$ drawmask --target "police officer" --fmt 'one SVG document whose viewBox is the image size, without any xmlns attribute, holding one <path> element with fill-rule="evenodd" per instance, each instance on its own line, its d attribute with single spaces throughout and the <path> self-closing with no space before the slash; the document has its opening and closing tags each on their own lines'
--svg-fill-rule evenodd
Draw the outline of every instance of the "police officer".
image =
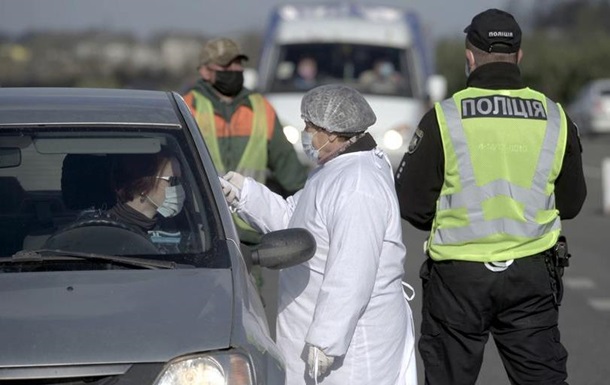
<svg viewBox="0 0 610 385">
<path fill-rule="evenodd" d="M 490 9 L 475 16 L 466 30 L 466 56 L 467 88 L 437 104 L 424 116 L 396 173 L 396 185 L 402 217 L 418 229 L 431 231 L 426 243 L 427 260 L 420 271 L 423 288 L 422 324 L 419 348 L 424 364 L 426 384 L 475 384 L 482 363 L 484 348 L 491 331 L 509 378 L 512 384 L 565 384 L 567 353 L 559 339 L 558 314 L 561 285 L 560 268 L 555 261 L 554 249 L 560 235 L 562 220 L 574 218 L 581 209 L 586 193 L 581 156 L 582 151 L 576 127 L 566 115 L 561 106 L 523 84 L 518 65 L 523 55 L 520 47 L 522 31 L 512 15 L 497 9 Z"/>
</svg>

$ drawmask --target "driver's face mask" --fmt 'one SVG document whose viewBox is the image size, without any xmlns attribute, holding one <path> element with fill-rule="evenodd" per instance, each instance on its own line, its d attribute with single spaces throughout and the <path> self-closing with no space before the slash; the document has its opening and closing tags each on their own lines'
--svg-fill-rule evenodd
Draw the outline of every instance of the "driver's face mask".
<svg viewBox="0 0 610 385">
<path fill-rule="evenodd" d="M 174 186 L 170 186 L 166 187 L 165 192 L 165 198 L 162 204 L 157 207 L 157 212 L 163 216 L 168 218 L 176 215 L 182 210 L 185 199 L 185 193 L 184 189 L 181 184 Z"/>
<path fill-rule="evenodd" d="M 170 184 L 165 189 L 165 198 L 161 205 L 158 205 L 153 199 L 146 195 L 147 199 L 157 208 L 156 211 L 161 215 L 168 218 L 177 215 L 182 210 L 185 197 L 185 192 L 177 177 L 171 176 L 173 177 L 158 177 L 156 178 L 166 180 Z"/>
</svg>

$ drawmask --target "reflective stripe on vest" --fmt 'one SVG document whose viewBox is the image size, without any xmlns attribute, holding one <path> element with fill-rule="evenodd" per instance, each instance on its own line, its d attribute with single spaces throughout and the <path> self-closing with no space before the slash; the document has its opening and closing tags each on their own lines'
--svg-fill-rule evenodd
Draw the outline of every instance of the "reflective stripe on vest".
<svg viewBox="0 0 610 385">
<path fill-rule="evenodd" d="M 266 181 L 267 157 L 267 132 L 268 128 L 266 108 L 264 98 L 260 95 L 256 94 L 252 94 L 248 96 L 253 111 L 252 127 L 249 139 L 245 149 L 235 170 L 233 170 L 245 176 L 249 176 L 262 183 Z M 196 113 L 195 118 L 209 150 L 213 161 L 219 173 L 223 174 L 228 171 L 223 163 L 219 148 L 213 106 L 210 100 L 197 92 L 194 91 L 196 107 Z"/>
<path fill-rule="evenodd" d="M 433 235 L 429 241 L 429 248 L 437 254 L 435 259 L 450 259 L 449 250 L 443 251 L 443 246 L 452 246 L 468 244 L 472 252 L 477 246 L 477 240 L 489 237 L 509 237 L 522 239 L 524 244 L 528 242 L 524 239 L 538 240 L 547 236 L 555 238 L 544 243 L 554 243 L 560 229 L 560 219 L 557 214 L 546 223 L 537 223 L 537 215 L 542 211 L 555 210 L 554 194 L 547 194 L 547 186 L 550 182 L 555 164 L 560 136 L 566 132 L 568 128 L 562 127 L 562 118 L 558 105 L 546 98 L 547 109 L 546 126 L 533 177 L 529 189 L 518 185 L 506 179 L 498 179 L 477 187 L 475 173 L 462 119 L 456 101 L 452 98 L 438 104 L 446 121 L 445 133 L 455 154 L 460 190 L 450 194 L 441 194 L 437 203 L 437 215 L 444 210 L 455 210 L 457 216 L 463 215 L 466 221 L 459 226 L 451 226 L 435 224 L 433 228 Z M 523 216 L 525 221 L 503 216 L 491 219 L 485 217 L 484 201 L 499 197 L 508 197 L 523 207 Z M 454 259 L 480 260 L 478 256 Z M 488 255 L 483 262 L 494 260 L 494 256 Z M 493 250 L 493 246 L 486 244 L 487 250 Z"/>
</svg>

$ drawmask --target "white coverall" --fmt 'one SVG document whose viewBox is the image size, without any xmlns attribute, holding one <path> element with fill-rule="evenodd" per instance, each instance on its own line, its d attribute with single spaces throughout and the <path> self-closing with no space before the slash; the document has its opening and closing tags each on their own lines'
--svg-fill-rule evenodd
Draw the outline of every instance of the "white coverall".
<svg viewBox="0 0 610 385">
<path fill-rule="evenodd" d="M 312 171 L 303 189 L 286 200 L 250 178 L 245 179 L 238 210 L 240 216 L 265 233 L 286 228 L 306 228 L 314 235 L 318 249 L 310 261 L 279 271 L 277 335 L 277 343 L 287 363 L 287 385 L 315 383 L 306 372 L 307 351 L 306 343 L 319 347 L 329 356 L 334 356 L 335 360 L 327 375 L 317 381 L 322 384 L 353 385 L 372 385 L 417 384 L 413 325 L 411 309 L 403 296 L 401 281 L 403 276 L 406 250 L 402 240 L 402 230 L 392 171 L 385 155 L 378 149 L 343 154 Z"/>
</svg>

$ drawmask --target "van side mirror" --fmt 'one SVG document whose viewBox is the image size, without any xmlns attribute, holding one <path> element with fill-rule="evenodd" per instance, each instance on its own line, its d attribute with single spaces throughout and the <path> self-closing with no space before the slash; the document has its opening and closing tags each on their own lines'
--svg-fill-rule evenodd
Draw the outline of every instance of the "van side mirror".
<svg viewBox="0 0 610 385">
<path fill-rule="evenodd" d="M 429 97 L 431 103 L 439 102 L 445 98 L 447 91 L 447 79 L 443 75 L 435 74 L 428 77 L 426 84 L 426 90 Z"/>
<path fill-rule="evenodd" d="M 314 237 L 308 230 L 300 228 L 292 228 L 281 230 L 268 233 L 262 236 L 260 244 L 252 248 L 250 254 L 251 264 L 272 269 L 280 269 L 290 267 L 306 261 L 312 258 L 316 250 L 316 242 Z"/>
</svg>

